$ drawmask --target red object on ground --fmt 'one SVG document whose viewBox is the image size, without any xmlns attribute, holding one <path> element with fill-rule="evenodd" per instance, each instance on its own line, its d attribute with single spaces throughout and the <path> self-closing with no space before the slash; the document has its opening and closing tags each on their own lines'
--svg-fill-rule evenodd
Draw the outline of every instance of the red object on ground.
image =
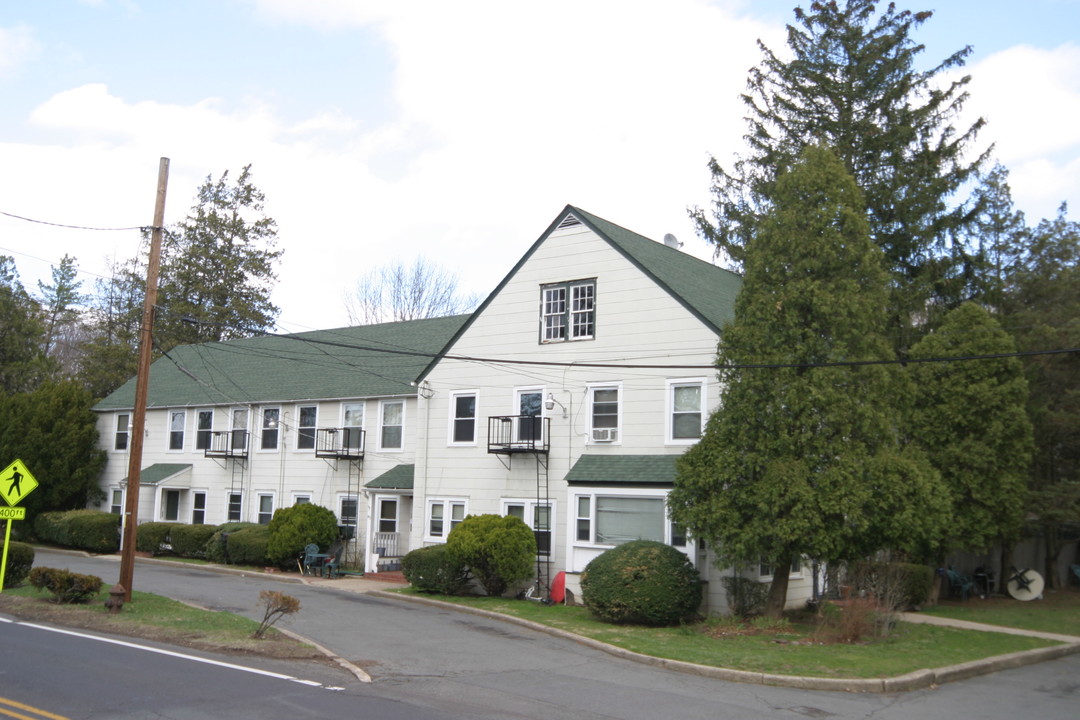
<svg viewBox="0 0 1080 720">
<path fill-rule="evenodd" d="M 556 574 L 551 586 L 550 599 L 553 603 L 558 604 L 564 602 L 565 596 L 565 571 L 561 571 Z"/>
</svg>

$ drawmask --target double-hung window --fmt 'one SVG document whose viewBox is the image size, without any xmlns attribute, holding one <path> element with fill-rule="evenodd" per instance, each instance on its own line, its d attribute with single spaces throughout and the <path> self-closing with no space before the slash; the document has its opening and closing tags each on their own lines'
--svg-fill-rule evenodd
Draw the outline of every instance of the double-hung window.
<svg viewBox="0 0 1080 720">
<path fill-rule="evenodd" d="M 196 450 L 204 450 L 210 448 L 213 428 L 214 410 L 198 410 L 196 417 L 197 422 L 196 443 Z"/>
<path fill-rule="evenodd" d="M 114 450 L 121 451 L 128 450 L 130 414 L 124 413 L 116 414 L 116 420 L 114 440 Z"/>
<path fill-rule="evenodd" d="M 314 405 L 308 406 L 300 406 L 298 412 L 297 449 L 303 450 L 315 448 L 318 407 Z"/>
<path fill-rule="evenodd" d="M 243 513 L 243 498 L 241 493 L 229 493 L 227 499 L 227 518 L 229 522 L 241 522 Z"/>
<path fill-rule="evenodd" d="M 547 556 L 551 554 L 551 543 L 552 529 L 554 522 L 554 503 L 546 503 L 532 499 L 508 499 L 502 501 L 502 514 L 519 518 L 534 531 L 538 555 Z"/>
<path fill-rule="evenodd" d="M 236 453 L 247 449 L 249 411 L 245 408 L 233 408 L 231 411 L 231 438 L 229 449 Z"/>
<path fill-rule="evenodd" d="M 596 443 L 606 443 L 619 441 L 620 413 L 620 388 L 617 386 L 589 387 L 590 418 L 591 426 L 590 441 Z"/>
<path fill-rule="evenodd" d="M 547 343 L 592 339 L 595 334 L 595 318 L 596 284 L 594 279 L 541 286 L 541 320 L 542 326 L 541 343 Z"/>
<path fill-rule="evenodd" d="M 392 401 L 382 401 L 380 408 L 380 450 L 402 450 L 403 443 L 404 402 L 398 400 Z"/>
<path fill-rule="evenodd" d="M 268 525 L 273 517 L 274 511 L 274 495 L 267 493 L 258 495 L 258 511 L 257 522 L 262 525 Z"/>
<path fill-rule="evenodd" d="M 192 524 L 197 525 L 205 524 L 206 498 L 206 492 L 194 492 L 192 496 Z"/>
<path fill-rule="evenodd" d="M 280 408 L 262 408 L 261 436 L 261 449 L 266 450 L 274 450 L 278 448 L 279 429 L 280 421 Z"/>
<path fill-rule="evenodd" d="M 180 410 L 175 410 L 169 412 L 169 450 L 183 450 L 186 419 L 186 411 Z"/>
<path fill-rule="evenodd" d="M 450 443 L 457 445 L 474 445 L 476 440 L 477 396 L 476 391 L 456 392 L 450 394 L 451 413 Z"/>
<path fill-rule="evenodd" d="M 344 403 L 342 407 L 342 424 L 343 434 L 342 445 L 344 449 L 363 449 L 364 402 Z"/>
<path fill-rule="evenodd" d="M 461 499 L 432 498 L 427 501 L 427 540 L 444 541 L 449 532 L 464 520 L 467 510 L 467 500 Z"/>
<path fill-rule="evenodd" d="M 701 436 L 706 415 L 705 410 L 706 387 L 704 379 L 688 379 L 668 381 L 668 403 L 669 411 L 667 427 L 667 441 L 676 444 L 690 444 L 697 441 Z"/>
</svg>

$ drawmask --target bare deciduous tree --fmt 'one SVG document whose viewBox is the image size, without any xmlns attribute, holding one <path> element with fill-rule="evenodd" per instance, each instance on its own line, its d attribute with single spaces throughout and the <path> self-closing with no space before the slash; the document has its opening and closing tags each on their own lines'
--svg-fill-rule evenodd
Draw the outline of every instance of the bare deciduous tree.
<svg viewBox="0 0 1080 720">
<path fill-rule="evenodd" d="M 470 312 L 479 304 L 481 298 L 476 294 L 463 295 L 458 292 L 458 277 L 419 256 L 410 266 L 398 261 L 373 269 L 357 282 L 354 289 L 345 293 L 345 307 L 350 323 L 360 325 L 448 316 Z"/>
</svg>

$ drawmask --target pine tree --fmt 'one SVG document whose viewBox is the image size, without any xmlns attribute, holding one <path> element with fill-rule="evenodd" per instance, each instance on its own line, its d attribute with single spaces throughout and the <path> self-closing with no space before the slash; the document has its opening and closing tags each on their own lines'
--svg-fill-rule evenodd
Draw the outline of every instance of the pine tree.
<svg viewBox="0 0 1080 720">
<path fill-rule="evenodd" d="M 42 350 L 45 335 L 40 306 L 26 291 L 21 282 L 13 258 L 0 255 L 0 394 L 25 392 L 35 388 L 51 373 L 51 366 Z"/>
<path fill-rule="evenodd" d="M 902 351 L 911 343 L 906 329 L 931 308 L 952 306 L 966 293 L 965 253 L 949 243 L 969 225 L 977 208 L 951 200 L 976 173 L 986 155 L 966 163 L 964 155 L 984 123 L 981 119 L 960 132 L 952 124 L 967 97 L 968 75 L 948 82 L 944 75 L 961 67 L 972 48 L 966 46 L 927 71 L 917 69 L 922 48 L 911 35 L 932 16 L 930 12 L 898 11 L 892 2 L 879 12 L 875 0 L 812 2 L 809 13 L 796 9 L 797 26 L 788 26 L 787 45 L 792 57 L 785 60 L 761 43 L 762 63 L 751 70 L 743 100 L 748 112 L 747 154 L 737 158 L 730 172 L 712 158 L 714 222 L 700 208 L 691 211 L 700 233 L 737 266 L 743 263 L 750 242 L 770 208 L 776 179 L 795 161 L 804 145 L 821 142 L 833 148 L 864 193 L 871 239 L 883 250 L 890 281 L 889 323 L 896 347 Z"/>
<path fill-rule="evenodd" d="M 879 249 L 870 242 L 861 193 L 837 156 L 821 146 L 808 146 L 794 166 L 777 179 L 768 213 L 744 250 L 745 283 L 736 302 L 734 321 L 721 332 L 718 360 L 723 387 L 720 407 L 711 417 L 701 440 L 680 459 L 676 484 L 669 498 L 673 520 L 711 544 L 723 564 L 756 564 L 760 559 L 775 568 L 767 612 L 777 616 L 783 609 L 792 557 L 805 556 L 829 562 L 852 558 L 877 549 L 915 547 L 920 539 L 936 536 L 946 502 L 936 475 L 918 452 L 902 447 L 898 433 L 899 372 L 891 365 L 846 363 L 883 360 L 891 351 L 882 331 L 888 285 Z"/>
</svg>

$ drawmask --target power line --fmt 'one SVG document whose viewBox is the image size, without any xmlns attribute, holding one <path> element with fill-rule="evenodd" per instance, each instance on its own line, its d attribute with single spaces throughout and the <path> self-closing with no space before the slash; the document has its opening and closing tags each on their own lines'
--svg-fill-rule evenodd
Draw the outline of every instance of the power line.
<svg viewBox="0 0 1080 720">
<path fill-rule="evenodd" d="M 11 218 L 33 223 L 69 229 L 110 232 L 117 231 L 128 231 L 132 230 L 149 231 L 156 228 L 149 226 L 109 227 L 96 227 L 66 224 L 36 219 L 26 217 L 2 211 L 0 211 L 0 215 L 6 216 Z"/>
</svg>

